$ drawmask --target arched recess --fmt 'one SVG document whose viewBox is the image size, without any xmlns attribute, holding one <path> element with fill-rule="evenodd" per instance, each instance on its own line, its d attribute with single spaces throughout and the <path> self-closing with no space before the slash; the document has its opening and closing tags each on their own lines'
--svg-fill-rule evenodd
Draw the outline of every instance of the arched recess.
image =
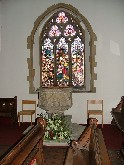
<svg viewBox="0 0 124 165">
<path fill-rule="evenodd" d="M 89 63 L 87 69 L 88 70 L 85 78 L 87 79 L 88 77 L 88 83 L 86 84 L 86 88 L 82 91 L 80 92 L 90 92 L 95 93 L 96 91 L 96 87 L 94 86 L 94 82 L 97 78 L 97 74 L 95 73 L 94 72 L 94 68 L 96 67 L 97 63 L 96 64 L 95 59 L 96 49 L 95 42 L 97 39 L 96 34 L 94 33 L 92 28 L 89 22 L 76 8 L 69 4 L 61 3 L 53 5 L 51 7 L 47 8 L 47 10 L 42 14 L 38 17 L 34 23 L 34 26 L 31 32 L 30 36 L 28 36 L 27 41 L 27 47 L 30 51 L 30 58 L 27 59 L 29 72 L 29 77 L 28 75 L 27 79 L 29 82 L 29 93 L 37 93 L 38 88 L 40 88 L 40 80 L 38 77 L 35 81 L 35 77 L 37 77 L 38 73 L 40 78 L 40 74 L 38 70 L 39 69 L 34 68 L 34 64 L 37 63 L 38 67 L 40 67 L 39 60 L 40 62 L 39 47 L 39 46 L 36 40 L 35 41 L 35 37 L 39 37 L 40 35 L 39 29 L 43 27 L 43 23 L 44 24 L 46 19 L 50 19 L 48 18 L 54 13 L 60 10 L 63 10 L 68 12 L 72 14 L 75 18 L 77 17 L 81 24 L 82 23 L 85 27 L 86 33 L 88 34 L 88 38 L 86 47 L 87 51 L 87 63 Z M 34 52 L 34 48 L 36 50 L 35 52 L 37 52 L 35 55 Z M 35 82 L 36 80 L 38 82 Z M 34 58 L 35 57 L 37 58 Z M 38 85 L 35 85 L 36 84 Z"/>
</svg>

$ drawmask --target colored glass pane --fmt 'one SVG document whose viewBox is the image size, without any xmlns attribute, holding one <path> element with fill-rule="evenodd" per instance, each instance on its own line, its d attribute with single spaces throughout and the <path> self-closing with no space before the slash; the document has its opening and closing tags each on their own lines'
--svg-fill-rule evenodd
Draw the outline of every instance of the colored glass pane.
<svg viewBox="0 0 124 165">
<path fill-rule="evenodd" d="M 84 84 L 84 42 L 83 44 L 82 39 L 83 33 L 81 27 L 77 24 L 73 17 L 69 13 L 63 12 L 59 12 L 53 16 L 48 24 L 47 24 L 49 28 L 45 27 L 45 29 L 43 32 L 43 39 L 41 49 L 42 49 L 41 72 L 42 77 L 41 78 L 41 82 L 42 86 L 47 87 L 55 86 L 64 87 L 70 86 L 77 87 L 82 87 Z"/>
<path fill-rule="evenodd" d="M 66 17 L 64 12 L 60 12 L 58 15 L 57 19 L 56 17 L 56 22 L 58 23 L 62 23 L 60 22 L 65 23 L 68 21 L 68 18 Z"/>
<path fill-rule="evenodd" d="M 42 56 L 41 62 L 42 64 L 41 71 L 42 79 L 41 77 L 42 81 L 42 86 L 47 86 L 45 87 L 52 86 L 53 86 L 54 80 L 54 58 L 53 49 L 53 45 L 50 40 L 51 39 L 46 39 L 45 41 L 44 39 L 44 44 L 42 46 Z"/>
<path fill-rule="evenodd" d="M 64 35 L 66 36 L 70 36 L 68 35 L 73 36 L 77 33 L 76 32 L 73 27 L 72 25 L 67 25 L 65 30 L 64 31 Z"/>
<path fill-rule="evenodd" d="M 72 60 L 72 83 L 74 87 L 79 87 L 83 86 L 84 82 L 84 45 L 79 37 L 77 37 L 74 41 L 71 46 Z"/>
<path fill-rule="evenodd" d="M 55 24 L 53 27 L 52 25 L 50 32 L 49 33 L 50 37 L 56 36 L 60 36 L 61 34 L 61 33 L 57 26 Z"/>
<path fill-rule="evenodd" d="M 65 54 L 65 50 L 60 48 L 57 52 L 56 56 L 57 66 L 57 85 L 60 86 L 68 86 L 69 84 L 69 59 L 68 54 Z"/>
</svg>

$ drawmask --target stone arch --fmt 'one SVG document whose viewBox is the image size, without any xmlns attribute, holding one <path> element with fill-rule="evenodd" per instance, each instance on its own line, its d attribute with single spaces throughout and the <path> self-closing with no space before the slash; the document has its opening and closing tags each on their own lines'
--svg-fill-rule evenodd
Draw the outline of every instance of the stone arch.
<svg viewBox="0 0 124 165">
<path fill-rule="evenodd" d="M 57 4 L 55 4 L 50 7 L 46 9 L 46 11 L 39 16 L 34 23 L 34 26 L 31 32 L 30 36 L 28 36 L 27 41 L 27 48 L 30 49 L 30 58 L 27 59 L 29 72 L 29 76 L 27 76 L 27 81 L 29 81 L 29 93 L 37 93 L 36 89 L 35 89 L 33 81 L 34 81 L 35 73 L 35 69 L 33 69 L 33 53 L 34 37 L 37 30 L 43 21 L 48 17 L 55 12 L 60 10 L 60 9 L 68 12 L 72 14 L 74 15 L 72 16 L 78 17 L 78 20 L 83 23 L 86 26 L 88 33 L 89 31 L 90 39 L 89 45 L 90 49 L 90 54 L 89 58 L 90 66 L 90 72 L 91 76 L 90 85 L 90 90 L 88 91 L 83 91 L 86 92 L 91 92 L 95 93 L 96 91 L 96 87 L 94 87 L 94 80 L 98 79 L 97 78 L 97 74 L 95 72 L 94 74 L 94 69 L 97 65 L 97 63 L 95 61 L 96 47 L 94 42 L 97 40 L 96 34 L 94 33 L 92 28 L 89 22 L 76 8 L 69 4 L 61 3 Z"/>
</svg>

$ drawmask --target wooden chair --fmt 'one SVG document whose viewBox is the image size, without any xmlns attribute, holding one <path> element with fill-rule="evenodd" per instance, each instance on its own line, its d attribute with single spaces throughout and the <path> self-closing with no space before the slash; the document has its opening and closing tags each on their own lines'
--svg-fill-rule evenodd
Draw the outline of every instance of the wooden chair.
<svg viewBox="0 0 124 165">
<path fill-rule="evenodd" d="M 102 129 L 103 127 L 103 100 L 87 100 L 87 117 L 88 119 L 91 114 L 92 116 L 95 115 L 101 115 L 102 117 Z"/>
<path fill-rule="evenodd" d="M 32 124 L 32 115 L 35 114 L 35 119 L 36 117 L 36 101 L 34 100 L 22 100 L 22 111 L 18 112 L 18 117 L 19 125 L 20 127 L 20 117 L 22 114 L 22 124 L 23 122 L 23 115 L 30 115 L 31 119 L 31 126 Z"/>
</svg>

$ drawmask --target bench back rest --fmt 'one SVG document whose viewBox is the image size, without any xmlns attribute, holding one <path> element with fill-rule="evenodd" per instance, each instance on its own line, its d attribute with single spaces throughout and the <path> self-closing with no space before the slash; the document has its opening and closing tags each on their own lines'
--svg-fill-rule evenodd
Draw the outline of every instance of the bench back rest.
<svg viewBox="0 0 124 165">
<path fill-rule="evenodd" d="M 25 165 L 30 164 L 33 159 L 35 158 L 37 163 L 37 165 L 43 165 L 45 164 L 43 152 L 43 139 L 45 131 L 45 129 L 44 125 L 41 124 L 45 123 L 41 121 L 30 130 L 8 153 L 8 155 L 7 153 L 0 162 L 0 165 L 23 165 L 21 164 Z"/>
<path fill-rule="evenodd" d="M 79 165 L 85 164 L 96 165 L 103 165 L 108 164 L 106 165 L 111 165 L 111 163 L 108 154 L 105 144 L 103 136 L 101 130 L 97 128 L 97 119 L 95 122 L 95 119 L 91 119 L 90 121 L 89 119 L 89 123 L 91 123 L 83 132 L 77 141 L 75 140 L 73 140 L 69 148 L 66 156 L 65 163 L 64 165 L 76 165 L 77 161 Z"/>
<path fill-rule="evenodd" d="M 90 139 L 89 154 L 89 159 L 91 160 L 88 160 L 92 163 L 94 164 L 92 165 L 102 165 L 106 164 L 109 165 L 111 164 L 107 149 L 105 144 L 101 129 L 95 128 L 97 129 L 92 129 L 92 131 Z"/>
<path fill-rule="evenodd" d="M 17 96 L 16 96 L 12 98 L 0 98 L 0 117 L 6 117 L 10 116 L 12 120 L 12 122 L 16 122 L 15 123 L 18 121 L 17 116 Z"/>
</svg>

